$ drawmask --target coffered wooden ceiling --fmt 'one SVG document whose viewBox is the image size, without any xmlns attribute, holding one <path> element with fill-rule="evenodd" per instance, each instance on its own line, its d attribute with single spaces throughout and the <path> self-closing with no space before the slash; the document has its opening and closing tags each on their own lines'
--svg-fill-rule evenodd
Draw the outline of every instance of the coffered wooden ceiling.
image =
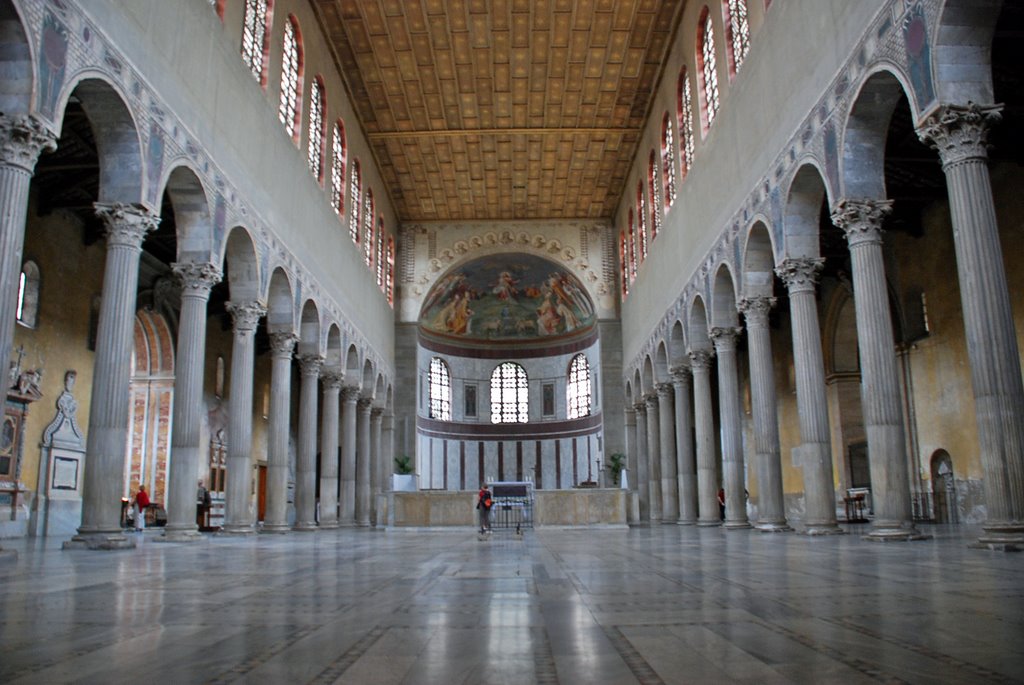
<svg viewBox="0 0 1024 685">
<path fill-rule="evenodd" d="M 662 63 L 686 0 L 311 0 L 327 37 L 401 221 L 569 218 L 611 218 L 619 200 L 662 69 Z"/>
</svg>

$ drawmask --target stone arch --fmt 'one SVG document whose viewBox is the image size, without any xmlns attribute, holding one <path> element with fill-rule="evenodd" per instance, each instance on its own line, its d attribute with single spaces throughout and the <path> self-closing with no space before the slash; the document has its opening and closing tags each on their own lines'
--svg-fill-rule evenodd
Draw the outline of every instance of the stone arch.
<svg viewBox="0 0 1024 685">
<path fill-rule="evenodd" d="M 847 288 L 837 288 L 829 302 L 824 322 L 825 342 L 823 349 L 826 374 L 860 373 L 857 332 L 853 296 Z"/>
<path fill-rule="evenodd" d="M 735 328 L 738 324 L 738 318 L 735 280 L 729 264 L 723 261 L 716 270 L 712 288 L 712 300 L 711 325 L 715 327 L 728 327 Z"/>
<path fill-rule="evenodd" d="M 670 368 L 667 343 L 663 340 L 660 340 L 655 355 L 655 381 L 661 383 L 669 381 L 669 368 Z"/>
<path fill-rule="evenodd" d="M 140 484 L 146 485 L 153 502 L 166 502 L 166 490 L 170 452 L 170 426 L 174 392 L 175 354 L 174 338 L 167 320 L 159 313 L 142 309 L 136 312 L 128 392 L 131 406 L 127 429 L 128 445 L 123 472 L 122 496 L 126 496 Z"/>
<path fill-rule="evenodd" d="M 27 39 L 23 23 L 16 8 L 11 0 L 0 0 L 0 69 L 4 75 L 0 82 L 0 111 L 9 116 L 27 115 L 31 108 L 34 83 L 32 46 Z M 46 41 L 47 33 L 44 27 L 44 57 L 49 65 L 50 60 L 60 57 L 60 63 L 55 65 L 59 68 L 63 67 L 64 52 L 55 53 Z M 54 45 L 53 49 L 58 49 L 59 45 Z"/>
<path fill-rule="evenodd" d="M 260 300 L 260 267 L 255 244 L 247 229 L 238 225 L 229 231 L 224 250 L 224 257 L 230 298 L 231 302 L 248 302 Z"/>
<path fill-rule="evenodd" d="M 372 399 L 375 388 L 375 371 L 373 362 L 367 357 L 363 363 L 361 388 L 363 396 Z"/>
<path fill-rule="evenodd" d="M 378 373 L 376 379 L 373 396 L 376 399 L 375 406 L 381 407 L 385 406 L 385 389 L 387 386 L 385 377 L 382 373 Z"/>
<path fill-rule="evenodd" d="M 742 297 L 771 297 L 773 293 L 775 258 L 775 251 L 770 230 L 764 221 L 758 219 L 748 231 L 744 248 L 742 267 Z"/>
<path fill-rule="evenodd" d="M 929 461 L 932 492 L 932 513 L 935 523 L 959 523 L 959 506 L 952 457 L 945 449 L 936 449 Z"/>
<path fill-rule="evenodd" d="M 360 382 L 360 357 L 359 352 L 355 344 L 349 344 L 345 356 L 345 385 L 359 388 Z"/>
<path fill-rule="evenodd" d="M 654 363 L 650 355 L 646 355 L 642 366 L 641 389 L 644 396 L 654 392 L 656 380 L 654 369 Z"/>
<path fill-rule="evenodd" d="M 299 341 L 297 345 L 297 352 L 301 354 L 309 354 L 313 355 L 322 353 L 320 312 L 315 301 L 307 298 L 302 307 L 299 326 Z"/>
<path fill-rule="evenodd" d="M 177 259 L 181 262 L 210 262 L 213 257 L 213 229 L 209 202 L 205 188 L 196 171 L 186 164 L 179 164 L 171 169 L 164 181 L 163 187 L 169 198 L 174 211 L 178 252 Z"/>
<path fill-rule="evenodd" d="M 797 169 L 788 188 L 787 199 L 783 214 L 785 243 L 785 256 L 791 258 L 803 257 L 816 258 L 820 256 L 820 219 L 823 200 L 830 198 L 829 206 L 834 195 L 827 183 L 826 178 L 815 162 L 809 159 Z"/>
<path fill-rule="evenodd" d="M 687 338 L 690 350 L 711 350 L 712 346 L 709 335 L 709 321 L 703 297 L 699 295 L 695 295 L 689 305 L 687 320 Z"/>
<path fill-rule="evenodd" d="M 689 360 L 687 356 L 687 346 L 685 332 L 685 327 L 682 321 L 677 319 L 673 324 L 670 330 L 668 342 L 669 369 L 673 369 L 689 365 Z"/>
<path fill-rule="evenodd" d="M 337 323 L 332 322 L 329 326 L 326 341 L 325 357 L 324 368 L 336 371 L 343 371 L 343 353 L 341 331 Z"/>
<path fill-rule="evenodd" d="M 840 185 L 845 198 L 886 200 L 884 168 L 887 135 L 894 110 L 904 94 L 912 104 L 913 92 L 906 87 L 899 73 L 884 65 L 871 73 L 863 82 L 848 113 L 842 136 Z"/>
<path fill-rule="evenodd" d="M 269 281 L 266 299 L 268 311 L 267 316 L 267 328 L 269 332 L 295 332 L 295 315 L 293 305 L 293 288 L 289 275 L 285 269 L 279 266 L 273 270 Z"/>
<path fill-rule="evenodd" d="M 634 372 L 632 387 L 631 403 L 635 406 L 637 403 L 642 402 L 643 396 L 643 390 L 641 380 L 641 371 L 638 367 Z"/>
<path fill-rule="evenodd" d="M 633 384 L 632 380 L 628 379 L 625 382 L 624 392 L 626 407 L 631 408 L 634 403 L 633 396 L 634 398 Z"/>
<path fill-rule="evenodd" d="M 945 0 L 934 29 L 935 53 L 930 64 L 938 92 L 938 100 L 942 103 L 963 104 L 970 101 L 982 104 L 991 104 L 994 98 L 991 69 L 991 46 L 998 17 L 1003 4 L 1003 0 Z"/>
<path fill-rule="evenodd" d="M 394 389 L 392 384 L 388 383 L 386 388 L 385 395 L 385 400 L 384 407 L 387 411 L 392 412 L 394 411 Z"/>
</svg>

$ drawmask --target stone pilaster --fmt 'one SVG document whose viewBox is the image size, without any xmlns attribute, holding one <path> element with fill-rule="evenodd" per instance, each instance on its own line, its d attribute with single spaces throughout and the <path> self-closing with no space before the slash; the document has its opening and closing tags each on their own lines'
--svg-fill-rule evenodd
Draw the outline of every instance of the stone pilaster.
<svg viewBox="0 0 1024 685">
<path fill-rule="evenodd" d="M 320 520 L 319 528 L 338 528 L 338 492 L 339 452 L 338 448 L 340 407 L 339 396 L 344 375 L 341 370 L 326 370 L 321 373 L 323 388 L 323 404 L 321 434 Z"/>
<path fill-rule="evenodd" d="M 822 348 L 816 298 L 816 282 L 824 263 L 823 258 L 789 258 L 776 267 L 776 273 L 786 285 L 789 293 L 792 325 L 794 367 L 796 378 L 798 411 L 801 439 L 798 461 L 803 470 L 805 495 L 805 532 L 810 535 L 843 533 L 836 523 L 836 507 Z"/>
<path fill-rule="evenodd" d="M 756 468 L 758 476 L 758 519 L 754 527 L 764 532 L 778 532 L 791 531 L 785 517 L 781 456 L 774 374 L 774 366 L 768 320 L 770 310 L 777 304 L 774 297 L 761 296 L 742 299 L 738 304 L 739 311 L 744 314 L 747 329 Z"/>
<path fill-rule="evenodd" d="M 882 223 L 891 210 L 892 202 L 861 199 L 841 199 L 832 214 L 832 222 L 844 231 L 850 249 L 861 376 L 861 398 L 868 448 L 874 517 L 868 539 L 880 541 L 922 539 L 913 523 L 906 455 L 904 426 L 893 330 L 882 250 Z"/>
<path fill-rule="evenodd" d="M 356 491 L 355 504 L 357 525 L 365 527 L 370 525 L 371 475 L 372 463 L 370 423 L 371 404 L 372 400 L 368 398 L 360 398 L 357 403 L 357 422 L 356 475 Z"/>
<path fill-rule="evenodd" d="M 689 367 L 678 367 L 671 371 L 672 383 L 675 395 L 674 409 L 675 414 L 679 516 L 678 523 L 682 525 L 694 525 L 697 521 L 697 480 L 693 436 L 693 410 L 691 398 L 691 375 Z"/>
<path fill-rule="evenodd" d="M 634 407 L 636 424 L 636 472 L 635 476 L 639 501 L 640 521 L 645 524 L 649 522 L 651 509 L 650 498 L 649 462 L 647 444 L 647 415 L 646 404 L 640 400 Z"/>
<path fill-rule="evenodd" d="M 1019 549 L 1024 546 L 1024 386 L 1021 379 L 1021 363 L 1005 272 L 988 167 L 987 139 L 988 129 L 1000 120 L 1002 106 L 981 106 L 971 103 L 965 106 L 944 105 L 917 130 L 921 139 L 938 150 L 946 175 L 969 360 L 971 367 L 982 465 L 984 470 L 987 518 L 978 544 L 996 549 Z"/>
<path fill-rule="evenodd" d="M 713 327 L 710 332 L 718 360 L 717 366 L 719 389 L 720 426 L 723 472 L 723 483 L 726 501 L 726 515 L 723 527 L 729 529 L 749 528 L 750 524 L 746 512 L 745 468 L 742 441 L 741 409 L 738 380 L 737 349 L 736 339 L 742 329 L 730 327 Z"/>
<path fill-rule="evenodd" d="M 381 471 L 383 476 L 381 482 L 382 492 L 390 492 L 392 487 L 392 475 L 394 472 L 395 457 L 394 450 L 394 413 L 390 410 L 385 410 L 382 420 L 382 467 Z"/>
<path fill-rule="evenodd" d="M 710 368 L 714 353 L 708 348 L 689 351 L 693 379 L 696 445 L 696 464 L 698 499 L 698 526 L 716 526 L 722 524 L 717 497 L 717 474 L 714 438 L 714 425 L 710 378 Z"/>
<path fill-rule="evenodd" d="M 73 546 L 84 545 L 93 548 L 108 548 L 111 544 L 109 538 L 120 536 L 120 500 L 123 493 L 124 469 L 127 446 L 125 436 L 130 414 L 128 394 L 141 246 L 145 235 L 159 225 L 159 218 L 138 205 L 95 203 L 96 214 L 105 224 L 107 245 L 102 297 L 97 338 L 83 484 L 82 524 L 78 534 L 72 541 Z"/>
<path fill-rule="evenodd" d="M 293 530 L 300 531 L 315 531 L 317 526 L 316 517 L 316 498 L 315 494 L 316 478 L 317 418 L 318 409 L 317 402 L 318 380 L 324 357 L 318 354 L 300 354 L 298 358 L 301 378 L 299 406 L 295 497 L 296 521 Z"/>
<path fill-rule="evenodd" d="M 371 494 L 370 505 L 372 526 L 383 525 L 377 518 L 377 495 L 381 493 L 383 478 L 382 469 L 383 465 L 382 452 L 382 427 L 383 407 L 372 407 L 370 417 L 371 468 Z"/>
<path fill-rule="evenodd" d="M 647 444 L 649 491 L 650 519 L 653 524 L 662 520 L 661 460 L 660 437 L 660 419 L 657 393 L 651 392 L 645 396 L 646 413 Z"/>
<path fill-rule="evenodd" d="M 674 393 L 671 383 L 661 383 L 656 386 L 659 406 L 659 433 L 661 468 L 662 522 L 676 524 L 679 518 L 676 437 L 674 398 Z"/>
<path fill-rule="evenodd" d="M 627 474 L 629 490 L 637 494 L 637 511 L 639 508 L 638 474 L 637 467 L 638 458 L 637 449 L 637 424 L 636 411 L 627 405 L 624 409 L 624 434 Z M 633 508 L 629 507 L 628 516 L 631 524 L 640 522 L 634 519 Z"/>
<path fill-rule="evenodd" d="M 268 434 L 268 453 L 266 506 L 264 523 L 261 533 L 284 533 L 290 530 L 287 520 L 287 498 L 289 475 L 289 447 L 292 361 L 293 353 L 298 337 L 291 331 L 272 331 L 269 336 L 272 362 Z"/>
<path fill-rule="evenodd" d="M 340 512 L 340 524 L 344 526 L 356 526 L 356 492 L 357 456 L 357 401 L 359 397 L 359 388 L 353 386 L 343 387 L 341 391 L 342 403 L 342 419 L 341 440 L 342 446 Z"/>
<path fill-rule="evenodd" d="M 254 348 L 254 338 L 259 321 L 266 313 L 267 309 L 263 303 L 256 301 L 243 302 L 228 302 L 226 306 L 233 319 L 234 331 L 230 375 L 225 519 L 223 529 L 224 534 L 243 535 L 255 533 L 255 515 L 251 494 L 253 474 L 252 447 L 252 427 Z"/>
<path fill-rule="evenodd" d="M 200 430 L 203 411 L 203 387 L 205 356 L 207 309 L 211 288 L 221 281 L 223 273 L 214 263 L 175 263 L 172 267 L 181 284 L 181 303 L 175 364 L 175 378 L 167 504 L 168 519 L 162 538 L 170 541 L 187 541 L 199 539 L 196 517 L 197 491 L 201 460 Z"/>
</svg>

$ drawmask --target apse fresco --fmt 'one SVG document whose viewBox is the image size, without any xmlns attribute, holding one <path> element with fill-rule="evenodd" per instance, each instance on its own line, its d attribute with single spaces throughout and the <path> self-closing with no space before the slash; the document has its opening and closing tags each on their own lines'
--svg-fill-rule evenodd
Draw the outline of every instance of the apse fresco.
<svg viewBox="0 0 1024 685">
<path fill-rule="evenodd" d="M 593 305 L 580 282 L 571 273 L 551 262 L 533 255 L 504 253 L 476 259 L 446 273 L 431 289 L 421 310 L 420 326 L 428 331 L 462 338 L 494 341 L 532 339 L 573 334 L 588 330 L 595 321 Z"/>
</svg>

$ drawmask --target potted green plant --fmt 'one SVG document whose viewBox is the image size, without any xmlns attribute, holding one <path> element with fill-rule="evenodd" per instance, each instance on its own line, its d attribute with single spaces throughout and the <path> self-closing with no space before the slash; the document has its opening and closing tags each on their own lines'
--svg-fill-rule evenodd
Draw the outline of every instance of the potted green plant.
<svg viewBox="0 0 1024 685">
<path fill-rule="evenodd" d="M 413 469 L 411 459 L 411 457 L 407 455 L 401 455 L 394 458 L 395 466 L 395 473 L 402 475 L 405 475 L 413 473 Z"/>
<path fill-rule="evenodd" d="M 618 485 L 620 481 L 620 474 L 625 467 L 627 458 L 625 454 L 621 453 L 613 453 L 608 456 L 607 468 L 611 474 L 614 485 Z"/>
</svg>

